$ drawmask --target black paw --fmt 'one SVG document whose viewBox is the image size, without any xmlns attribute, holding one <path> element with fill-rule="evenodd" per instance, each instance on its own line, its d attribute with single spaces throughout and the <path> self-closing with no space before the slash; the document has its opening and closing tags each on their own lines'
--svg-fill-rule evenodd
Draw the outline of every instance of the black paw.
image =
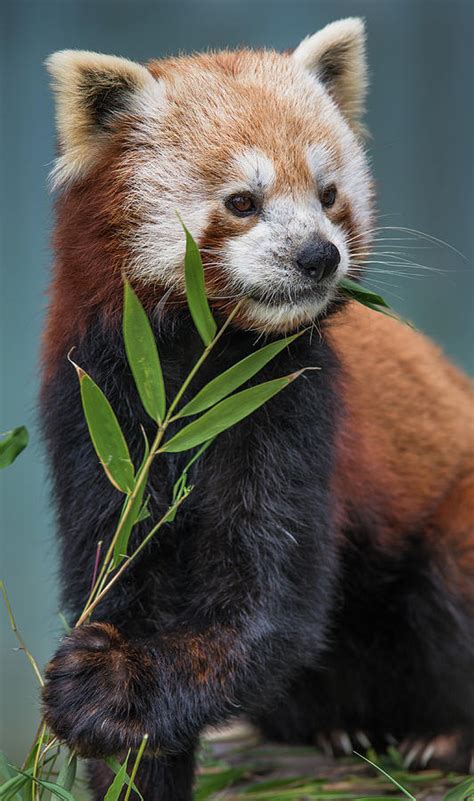
<svg viewBox="0 0 474 801">
<path fill-rule="evenodd" d="M 100 757 L 124 753 L 130 748 L 136 750 L 148 730 L 150 700 L 152 695 L 153 670 L 146 652 L 137 649 L 126 642 L 114 626 L 107 624 L 95 623 L 76 629 L 64 639 L 54 658 L 47 667 L 43 699 L 46 720 L 59 739 L 83 756 Z"/>
</svg>

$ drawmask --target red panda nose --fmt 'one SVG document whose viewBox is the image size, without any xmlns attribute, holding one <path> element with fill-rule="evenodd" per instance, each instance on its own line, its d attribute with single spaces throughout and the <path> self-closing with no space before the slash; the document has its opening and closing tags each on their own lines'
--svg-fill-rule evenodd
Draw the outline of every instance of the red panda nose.
<svg viewBox="0 0 474 801">
<path fill-rule="evenodd" d="M 332 243 L 326 240 L 317 238 L 311 240 L 304 245 L 297 254 L 296 259 L 296 264 L 303 273 L 316 281 L 320 281 L 324 279 L 328 278 L 334 274 L 340 261 L 340 254 L 338 248 Z"/>
</svg>

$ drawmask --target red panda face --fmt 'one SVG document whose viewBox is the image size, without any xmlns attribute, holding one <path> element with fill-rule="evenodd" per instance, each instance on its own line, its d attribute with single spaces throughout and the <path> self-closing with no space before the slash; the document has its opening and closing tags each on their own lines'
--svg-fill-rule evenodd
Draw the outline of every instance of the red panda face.
<svg viewBox="0 0 474 801">
<path fill-rule="evenodd" d="M 94 178 L 94 162 L 103 162 L 114 147 L 110 170 L 111 187 L 116 180 L 128 222 L 120 236 L 127 244 L 127 272 L 137 280 L 156 288 L 157 303 L 168 289 L 175 295 L 183 290 L 184 238 L 177 211 L 201 247 L 209 298 L 214 306 L 229 310 L 242 297 L 245 325 L 261 330 L 288 330 L 319 317 L 334 296 L 337 283 L 348 270 L 353 244 L 358 248 L 367 241 L 371 218 L 371 186 L 364 153 L 359 138 L 358 118 L 364 91 L 363 29 L 359 20 L 346 20 L 333 24 L 301 44 L 291 56 L 264 51 L 227 52 L 153 62 L 146 68 L 124 60 L 72 52 L 55 54 L 50 62 L 60 97 L 58 113 L 63 152 L 55 172 L 57 184 Z M 88 92 L 80 95 L 89 80 Z"/>
</svg>

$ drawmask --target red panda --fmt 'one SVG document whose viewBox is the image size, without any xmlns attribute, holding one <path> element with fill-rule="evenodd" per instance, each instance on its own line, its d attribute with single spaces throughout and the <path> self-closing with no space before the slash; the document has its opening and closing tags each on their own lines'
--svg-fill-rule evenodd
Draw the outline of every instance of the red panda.
<svg viewBox="0 0 474 801">
<path fill-rule="evenodd" d="M 216 316 L 223 321 L 239 300 L 244 302 L 210 365 L 199 376 L 194 390 L 254 348 L 256 341 L 311 327 L 258 376 L 261 381 L 309 365 L 321 366 L 232 430 L 222 435 L 195 465 L 195 490 L 173 524 L 147 551 L 98 608 L 94 621 L 65 638 L 48 668 L 44 699 L 45 716 L 58 737 L 83 755 L 95 758 L 136 748 L 147 732 L 151 751 L 136 781 L 148 800 L 187 801 L 192 797 L 194 753 L 201 729 L 242 712 L 259 725 L 267 736 L 291 742 L 332 742 L 335 749 L 362 736 L 381 750 L 395 737 L 410 764 L 435 764 L 467 770 L 472 758 L 474 709 L 472 608 L 474 560 L 474 420 L 471 385 L 428 340 L 401 323 L 341 300 L 337 284 L 369 254 L 374 222 L 373 187 L 364 147 L 362 117 L 367 81 L 363 22 L 346 18 L 304 40 L 290 55 L 264 50 L 211 53 L 137 64 L 122 58 L 65 50 L 47 60 L 57 98 L 59 153 L 52 180 L 58 192 L 54 274 L 43 348 L 42 418 L 53 474 L 62 556 L 63 600 L 71 616 L 78 615 L 87 593 L 97 542 L 111 537 L 121 501 L 102 474 L 86 432 L 76 380 L 65 355 L 75 345 L 77 360 L 108 393 L 135 457 L 141 450 L 140 424 L 149 428 L 130 376 L 120 332 L 122 275 L 127 274 L 148 311 L 157 340 L 170 395 L 201 351 L 184 302 L 184 242 L 177 209 L 201 248 L 209 299 Z M 180 453 L 166 459 L 151 475 L 150 512 L 158 517 L 183 466 Z M 92 762 L 92 787 L 100 798 L 107 776 Z"/>
</svg>

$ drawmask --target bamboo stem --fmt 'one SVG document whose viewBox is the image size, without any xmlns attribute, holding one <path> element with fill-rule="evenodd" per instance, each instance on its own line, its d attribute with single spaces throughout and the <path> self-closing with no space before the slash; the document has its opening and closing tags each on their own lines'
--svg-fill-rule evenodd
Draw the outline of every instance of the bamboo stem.
<svg viewBox="0 0 474 801">
<path fill-rule="evenodd" d="M 44 685 L 44 681 L 36 661 L 27 646 L 17 626 L 13 614 L 4 582 L 0 580 L 0 588 L 2 592 L 7 609 L 11 628 L 19 643 L 20 648 L 26 655 L 32 667 L 38 681 L 42 688 Z"/>
</svg>

